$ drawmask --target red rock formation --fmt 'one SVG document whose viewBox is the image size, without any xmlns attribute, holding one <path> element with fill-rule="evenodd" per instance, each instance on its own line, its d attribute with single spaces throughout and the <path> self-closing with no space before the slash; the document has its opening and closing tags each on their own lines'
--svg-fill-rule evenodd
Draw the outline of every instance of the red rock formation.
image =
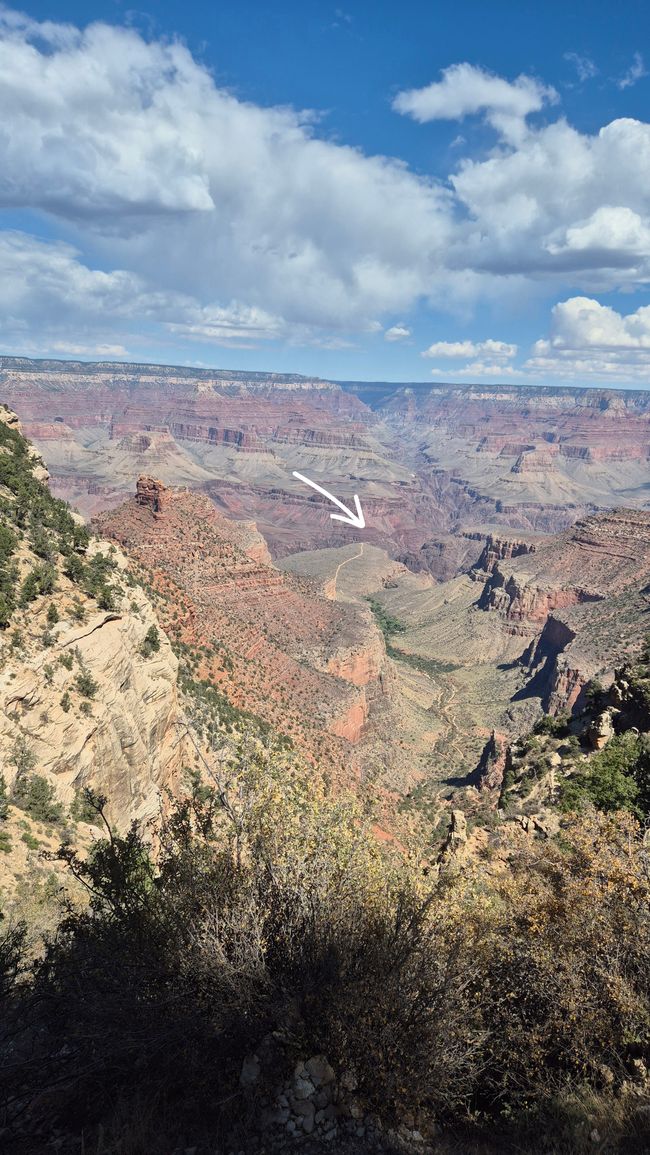
<svg viewBox="0 0 650 1155">
<path fill-rule="evenodd" d="M 510 752 L 506 736 L 493 730 L 483 750 L 476 772 L 477 785 L 480 790 L 488 790 L 494 792 L 494 804 L 498 802 L 498 793 L 501 789 L 510 756 Z"/>
<path fill-rule="evenodd" d="M 169 490 L 157 480 L 144 476 L 138 480 L 136 499 L 97 519 L 104 533 L 120 542 L 143 567 L 143 574 L 160 596 L 160 619 L 185 652 L 192 651 L 199 666 L 194 675 L 208 678 L 224 692 L 232 704 L 269 722 L 311 757 L 340 777 L 351 763 L 352 747 L 362 742 L 375 699 L 382 695 L 383 640 L 366 607 L 357 608 L 324 599 L 308 581 L 273 568 L 265 544 L 253 524 L 228 521 L 205 496 L 188 491 Z"/>
<path fill-rule="evenodd" d="M 162 516 L 169 497 L 168 491 L 162 481 L 143 475 L 138 478 L 136 486 L 136 500 L 138 505 L 148 507 L 156 516 Z"/>
</svg>

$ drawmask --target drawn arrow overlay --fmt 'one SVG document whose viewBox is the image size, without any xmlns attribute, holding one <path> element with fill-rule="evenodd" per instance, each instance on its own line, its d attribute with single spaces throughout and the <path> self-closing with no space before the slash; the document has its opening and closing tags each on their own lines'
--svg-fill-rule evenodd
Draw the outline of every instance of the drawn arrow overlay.
<svg viewBox="0 0 650 1155">
<path fill-rule="evenodd" d="M 361 505 L 358 496 L 354 494 L 354 501 L 356 508 L 356 514 L 352 512 L 349 508 L 333 495 L 325 489 L 305 476 L 294 470 L 292 475 L 314 489 L 333 502 L 344 512 L 343 514 L 331 513 L 330 518 L 349 524 L 355 528 L 362 529 L 365 527 L 365 520 Z"/>
</svg>

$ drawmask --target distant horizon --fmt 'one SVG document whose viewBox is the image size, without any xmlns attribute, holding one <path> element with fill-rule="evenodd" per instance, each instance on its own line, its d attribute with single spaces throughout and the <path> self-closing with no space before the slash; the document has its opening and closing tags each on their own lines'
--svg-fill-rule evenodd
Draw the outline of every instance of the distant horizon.
<svg viewBox="0 0 650 1155">
<path fill-rule="evenodd" d="M 257 377 L 273 377 L 313 381 L 342 386 L 362 385 L 402 388 L 448 388 L 460 390 L 473 389 L 501 389 L 517 392 L 549 391 L 559 393 L 572 393 L 577 391 L 603 393 L 650 394 L 650 382 L 647 388 L 617 384 L 544 383 L 500 381 L 401 380 L 375 377 L 369 378 L 355 377 L 346 378 L 324 377 L 314 373 L 301 373 L 278 369 L 256 369 L 228 366 L 199 366 L 174 362 L 139 360 L 135 361 L 90 359 L 79 357 L 56 357 L 52 356 L 32 357 L 20 354 L 4 354 L 0 355 L 0 370 L 6 362 L 20 362 L 34 365 L 51 363 L 62 366 L 69 365 L 95 367 L 137 368 L 177 370 L 192 375 L 233 374 Z M 0 387 L 0 405 L 2 400 Z"/>
</svg>

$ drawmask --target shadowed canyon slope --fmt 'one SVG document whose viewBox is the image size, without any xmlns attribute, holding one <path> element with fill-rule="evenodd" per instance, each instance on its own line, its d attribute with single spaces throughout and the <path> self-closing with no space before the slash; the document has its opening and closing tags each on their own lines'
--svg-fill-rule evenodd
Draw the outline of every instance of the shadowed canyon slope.
<svg viewBox="0 0 650 1155">
<path fill-rule="evenodd" d="M 0 387 L 49 465 L 55 491 L 88 515 L 119 504 L 142 472 L 161 478 L 166 484 L 201 489 L 230 517 L 255 520 L 275 558 L 304 549 L 341 546 L 360 537 L 330 519 L 330 505 L 291 477 L 294 468 L 331 486 L 344 501 L 359 492 L 367 522 L 363 540 L 383 548 L 410 567 L 446 579 L 477 561 L 486 531 L 507 527 L 526 534 L 558 532 L 588 513 L 614 506 L 649 508 L 650 392 L 585 389 L 353 383 L 336 384 L 297 376 L 142 365 L 96 364 L 1 358 Z"/>
</svg>

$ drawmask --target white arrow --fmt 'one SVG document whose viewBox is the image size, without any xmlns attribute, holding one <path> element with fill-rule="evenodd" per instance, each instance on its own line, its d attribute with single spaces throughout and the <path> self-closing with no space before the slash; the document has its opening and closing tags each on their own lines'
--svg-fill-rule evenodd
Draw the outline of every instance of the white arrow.
<svg viewBox="0 0 650 1155">
<path fill-rule="evenodd" d="M 320 493 L 327 498 L 335 503 L 340 509 L 344 511 L 344 514 L 331 513 L 330 518 L 349 524 L 355 528 L 362 529 L 365 527 L 365 520 L 361 505 L 358 496 L 354 494 L 354 500 L 356 508 L 356 514 L 351 511 L 347 506 L 325 489 L 305 476 L 294 470 L 292 475 L 297 478 Z"/>
</svg>

